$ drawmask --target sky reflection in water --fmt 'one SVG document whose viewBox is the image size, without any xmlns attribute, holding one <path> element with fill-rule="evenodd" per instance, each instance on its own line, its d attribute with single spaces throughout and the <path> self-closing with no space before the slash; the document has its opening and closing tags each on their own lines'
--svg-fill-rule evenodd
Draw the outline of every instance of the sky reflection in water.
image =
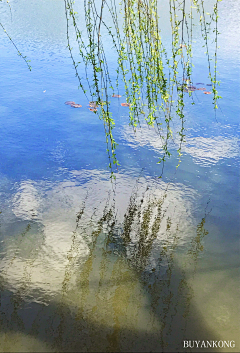
<svg viewBox="0 0 240 353">
<path fill-rule="evenodd" d="M 163 180 L 158 179 L 160 169 L 156 162 L 161 147 L 157 134 L 153 135 L 151 129 L 144 127 L 135 134 L 127 124 L 127 113 L 117 98 L 112 101 L 113 113 L 120 126 L 116 128 L 120 166 L 115 186 L 109 181 L 102 123 L 87 107 L 88 102 L 78 89 L 66 46 L 64 10 L 62 2 L 34 2 L 12 1 L 13 22 L 6 26 L 23 51 L 32 61 L 33 72 L 29 73 L 1 32 L 1 58 L 2 74 L 0 111 L 1 115 L 0 157 L 1 173 L 0 177 L 1 193 L 0 207 L 1 235 L 0 239 L 1 267 L 0 351 L 88 351 L 151 350 L 182 351 L 182 339 L 236 340 L 235 352 L 239 351 L 239 335 L 237 303 L 239 299 L 237 284 L 239 280 L 238 264 L 239 260 L 238 238 L 239 232 L 239 130 L 237 97 L 240 82 L 235 77 L 239 71 L 238 50 L 233 44 L 236 39 L 236 11 L 231 11 L 237 3 L 220 4 L 222 20 L 220 24 L 225 30 L 220 40 L 223 50 L 219 52 L 219 70 L 222 82 L 219 90 L 223 98 L 215 121 L 211 97 L 194 92 L 195 107 L 189 102 L 186 106 L 187 133 L 181 165 L 175 174 L 175 153 L 165 166 Z M 202 55 L 196 50 L 197 61 L 193 73 L 194 82 L 207 82 L 207 72 Z M 63 103 L 71 99 L 84 106 L 79 109 L 69 109 Z M 28 9 L 32 16 L 25 15 Z"/>
</svg>

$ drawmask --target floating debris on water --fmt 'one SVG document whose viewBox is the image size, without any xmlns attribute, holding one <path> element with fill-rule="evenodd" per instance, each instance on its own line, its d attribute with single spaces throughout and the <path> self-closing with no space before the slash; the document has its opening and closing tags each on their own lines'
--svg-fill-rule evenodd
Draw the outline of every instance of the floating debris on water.
<svg viewBox="0 0 240 353">
<path fill-rule="evenodd" d="M 180 44 L 180 48 L 186 48 L 188 47 L 184 44 Z"/>
<path fill-rule="evenodd" d="M 78 104 L 73 101 L 66 101 L 65 103 L 66 105 L 70 105 L 71 107 L 78 108 L 82 107 L 82 105 Z"/>
<path fill-rule="evenodd" d="M 79 104 L 74 103 L 76 104 L 71 104 L 72 107 L 77 108 L 81 108 L 83 106 Z"/>
<path fill-rule="evenodd" d="M 204 83 L 196 83 L 196 85 L 204 85 Z"/>
<path fill-rule="evenodd" d="M 211 94 L 213 92 L 211 92 L 210 92 L 207 91 L 202 93 L 206 94 Z"/>
<path fill-rule="evenodd" d="M 205 84 L 208 86 L 212 86 L 212 84 Z"/>
<path fill-rule="evenodd" d="M 197 90 L 206 90 L 206 88 L 202 87 L 201 88 L 197 88 Z"/>
<path fill-rule="evenodd" d="M 189 86 L 188 86 L 184 84 L 184 85 L 179 86 L 180 91 L 182 88 L 184 92 L 191 92 L 197 90 L 197 88 L 196 87 L 191 85 Z"/>
<path fill-rule="evenodd" d="M 97 108 L 88 108 L 89 110 L 93 112 L 97 112 Z"/>
<path fill-rule="evenodd" d="M 121 95 L 113 94 L 112 97 L 114 98 L 118 98 L 123 97 Z"/>
<path fill-rule="evenodd" d="M 89 102 L 89 106 L 92 108 L 97 108 L 98 106 L 99 105 L 95 102 Z"/>
<path fill-rule="evenodd" d="M 110 103 L 105 101 L 101 101 L 97 100 L 99 101 L 91 101 L 89 102 L 89 106 L 95 108 L 99 106 L 99 105 L 103 106 L 107 104 L 108 104 Z"/>
<path fill-rule="evenodd" d="M 194 86 L 190 85 L 186 87 L 188 88 L 187 89 L 190 91 L 195 91 L 197 88 Z"/>
<path fill-rule="evenodd" d="M 128 107 L 132 106 L 131 105 L 130 103 L 121 103 L 121 106 Z"/>
</svg>

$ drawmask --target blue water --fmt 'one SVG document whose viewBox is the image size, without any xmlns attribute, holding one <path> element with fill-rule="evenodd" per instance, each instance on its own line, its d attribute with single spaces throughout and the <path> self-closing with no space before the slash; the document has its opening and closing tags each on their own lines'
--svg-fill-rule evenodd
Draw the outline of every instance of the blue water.
<svg viewBox="0 0 240 353">
<path fill-rule="evenodd" d="M 52 303 L 58 302 L 67 249 L 71 246 L 70 235 L 74 228 L 76 215 L 88 191 L 89 215 L 96 208 L 102 210 L 111 186 L 103 123 L 88 108 L 88 100 L 80 89 L 67 47 L 64 1 L 31 1 L 15 0 L 11 2 L 12 20 L 8 7 L 1 3 L 1 21 L 19 49 L 31 62 L 31 73 L 3 31 L 0 31 L 0 122 L 0 189 L 2 278 L 4 278 L 4 303 L 1 313 L 8 316 L 8 331 L 3 321 L 0 338 L 4 336 L 4 342 L 9 345 L 13 334 L 20 332 L 24 335 L 12 349 L 29 350 L 33 349 L 48 350 L 44 345 L 48 339 L 41 333 L 30 336 L 31 316 L 28 312 L 30 307 L 33 317 L 41 317 L 41 325 L 48 327 L 40 310 L 36 305 L 49 306 L 48 314 L 51 319 Z M 238 298 L 239 265 L 240 157 L 239 93 L 240 89 L 240 69 L 237 1 L 219 3 L 219 24 L 218 77 L 221 82 L 218 91 L 221 98 L 217 112 L 213 110 L 212 95 L 206 95 L 201 91 L 193 92 L 194 106 L 191 98 L 186 96 L 185 114 L 186 142 L 183 146 L 182 162 L 176 171 L 177 157 L 176 152 L 172 146 L 172 157 L 165 163 L 162 181 L 157 180 L 162 168 L 157 164 L 161 150 L 157 136 L 146 126 L 135 134 L 128 124 L 128 108 L 119 106 L 126 98 L 112 99 L 111 107 L 116 124 L 114 131 L 117 146 L 117 157 L 121 165 L 116 173 L 117 203 L 120 220 L 126 210 L 129 198 L 138 177 L 141 191 L 155 180 L 162 191 L 169 182 L 169 204 L 166 208 L 168 217 L 182 229 L 183 240 L 180 249 L 191 244 L 191 236 L 202 218 L 206 216 L 205 227 L 209 233 L 204 240 L 204 251 L 199 255 L 198 270 L 192 285 L 195 291 L 195 304 L 210 332 L 221 339 L 239 341 L 238 315 L 236 309 Z M 196 42 L 193 46 L 194 65 L 192 78 L 193 82 L 209 83 L 206 57 L 200 45 L 199 33 L 196 29 Z M 6 298 L 25 288 L 22 283 L 29 283 L 29 291 L 22 296 L 26 302 L 19 314 L 25 324 L 25 330 L 18 327 Z M 25 245 L 21 247 L 19 236 L 30 222 L 33 229 Z M 159 255 L 161 244 L 159 240 L 148 261 L 149 266 L 153 266 Z M 84 263 L 90 246 L 86 240 L 78 254 Z M 81 104 L 83 108 L 75 109 L 63 103 L 68 100 Z M 27 267 L 31 273 L 29 282 L 24 281 L 19 272 L 24 273 Z M 109 65 L 110 73 L 114 74 L 114 55 Z M 34 248 L 42 250 L 42 258 L 32 252 Z M 96 346 L 92 342 L 82 348 L 86 351 Z M 172 350 L 177 349 L 173 337 L 170 346 Z M 180 269 L 183 261 L 181 250 L 178 265 Z M 104 320 L 100 311 L 98 326 Z M 55 342 L 51 347 L 54 351 L 58 346 Z M 189 322 L 194 322 L 194 310 Z M 39 339 L 38 343 L 31 341 L 32 337 Z M 10 261 L 8 276 L 6 264 Z M 35 275 L 39 265 L 40 276 Z M 46 283 L 52 280 L 53 284 L 49 287 Z M 96 264 L 96 271 L 102 272 Z M 141 326 L 138 332 L 145 332 Z M 198 339 L 197 335 L 188 339 Z M 152 194 L 156 191 L 153 185 Z M 87 307 L 86 312 L 93 310 Z M 73 294 L 71 304 L 75 300 Z"/>
</svg>

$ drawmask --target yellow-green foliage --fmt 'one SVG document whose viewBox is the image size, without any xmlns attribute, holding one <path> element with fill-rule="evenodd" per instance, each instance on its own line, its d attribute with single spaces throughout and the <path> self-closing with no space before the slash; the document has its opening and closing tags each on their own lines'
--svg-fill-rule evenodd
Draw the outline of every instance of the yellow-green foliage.
<svg viewBox="0 0 240 353">
<path fill-rule="evenodd" d="M 161 22 L 159 18 L 157 0 L 122 0 L 118 8 L 115 0 L 84 0 L 85 25 L 87 30 L 87 39 L 83 39 L 82 33 L 79 27 L 76 13 L 73 8 L 74 0 L 65 0 L 65 6 L 68 31 L 71 21 L 74 28 L 82 64 L 86 66 L 86 73 L 90 68 L 94 83 L 90 83 L 87 76 L 88 88 L 85 87 L 78 71 L 80 62 L 74 59 L 68 35 L 68 45 L 80 84 L 80 85 L 86 95 L 87 91 L 100 102 L 104 100 L 108 103 L 102 107 L 99 115 L 104 124 L 110 168 L 113 174 L 113 165 L 118 165 L 116 154 L 116 143 L 112 133 L 114 126 L 114 121 L 112 117 L 108 97 L 114 93 L 113 84 L 109 74 L 107 56 L 110 47 L 105 48 L 101 36 L 102 29 L 108 33 L 109 40 L 118 56 L 116 65 L 117 77 L 116 88 L 120 77 L 124 83 L 126 100 L 130 104 L 129 115 L 129 124 L 137 129 L 143 116 L 148 125 L 152 126 L 156 125 L 162 144 L 162 154 L 159 159 L 159 163 L 164 163 L 165 159 L 171 155 L 168 145 L 168 141 L 173 138 L 172 122 L 174 117 L 181 120 L 181 128 L 177 132 L 179 144 L 178 151 L 180 163 L 181 151 L 181 146 L 184 141 L 184 93 L 185 83 L 191 83 L 192 63 L 192 43 L 193 19 L 197 17 L 201 25 L 202 36 L 207 55 L 209 71 L 209 76 L 213 84 L 214 102 L 215 108 L 218 97 L 216 86 L 217 38 L 218 0 L 216 0 L 211 14 L 205 12 L 204 0 L 170 0 L 164 5 L 168 4 L 172 43 L 170 53 L 163 42 L 161 32 Z M 214 58 L 214 69 L 211 68 L 208 47 L 208 36 L 210 31 L 214 31 L 216 44 Z M 121 17 L 123 28 L 119 23 Z"/>
</svg>

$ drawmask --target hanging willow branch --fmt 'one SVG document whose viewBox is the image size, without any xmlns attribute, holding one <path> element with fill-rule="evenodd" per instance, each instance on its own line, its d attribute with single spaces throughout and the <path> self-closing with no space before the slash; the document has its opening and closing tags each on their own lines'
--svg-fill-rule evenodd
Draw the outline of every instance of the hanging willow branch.
<svg viewBox="0 0 240 353">
<path fill-rule="evenodd" d="M 217 109 L 217 101 L 219 97 L 216 88 L 217 38 L 218 2 L 222 0 L 216 0 L 212 14 L 208 14 L 210 20 L 206 22 L 204 0 L 190 0 L 190 10 L 187 10 L 186 0 L 168 0 L 172 40 L 171 51 L 164 45 L 161 34 L 161 22 L 158 15 L 158 0 L 122 0 L 119 9 L 115 0 L 84 0 L 83 9 L 86 23 L 79 26 L 73 0 L 64 0 L 67 23 L 67 33 L 68 45 L 79 82 L 85 94 L 89 93 L 96 104 L 101 107 L 99 117 L 103 120 L 105 131 L 109 161 L 109 166 L 113 175 L 115 166 L 119 164 L 116 157 L 116 142 L 112 133 L 115 123 L 110 108 L 109 98 L 119 86 L 120 78 L 124 85 L 127 104 L 129 108 L 129 123 L 135 130 L 144 119 L 149 126 L 156 126 L 162 145 L 162 153 L 158 163 L 164 164 L 166 157 L 170 157 L 169 142 L 173 137 L 172 125 L 174 116 L 180 118 L 180 129 L 177 133 L 179 142 L 178 151 L 180 161 L 182 144 L 184 140 L 184 102 L 185 92 L 192 93 L 190 88 L 192 68 L 192 43 L 193 21 L 194 16 L 198 16 L 201 27 L 202 36 L 207 55 L 209 75 L 213 85 L 214 105 Z M 116 65 L 117 78 L 116 82 L 112 82 L 108 68 L 108 55 L 116 52 L 118 57 Z M 215 33 L 216 46 L 214 58 L 215 64 L 212 72 L 209 50 L 209 33 L 211 29 Z M 73 25 L 78 46 L 80 61 L 75 60 L 70 42 L 69 29 Z M 80 64 L 85 67 L 85 81 L 87 82 L 88 90 L 80 74 L 79 68 L 83 70 Z M 108 36 L 107 46 L 103 43 L 101 34 L 104 29 Z M 123 28 L 120 28 L 120 19 L 123 23 Z M 88 37 L 82 35 L 85 29 Z"/>
<path fill-rule="evenodd" d="M 0 21 L 0 25 L 10 41 L 13 45 L 17 51 L 18 55 L 23 59 L 28 67 L 28 68 L 31 72 L 31 67 L 29 63 L 31 61 L 26 59 L 28 58 L 22 54 L 19 50 L 17 46 L 9 34 L 6 30 L 2 23 Z M 11 16 L 11 22 L 12 20 L 12 13 L 11 6 L 9 2 L 10 1 L 6 1 L 7 5 L 8 5 Z M 0 2 L 4 2 L 1 0 L 0 0 Z"/>
</svg>

